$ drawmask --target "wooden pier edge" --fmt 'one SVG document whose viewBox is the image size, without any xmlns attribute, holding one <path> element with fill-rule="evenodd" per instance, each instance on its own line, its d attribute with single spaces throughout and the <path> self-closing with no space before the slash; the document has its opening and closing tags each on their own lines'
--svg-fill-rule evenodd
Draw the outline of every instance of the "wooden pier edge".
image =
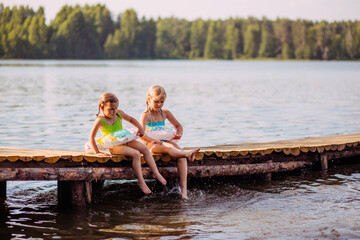
<svg viewBox="0 0 360 240">
<path fill-rule="evenodd" d="M 105 180 L 132 179 L 136 178 L 134 170 L 129 167 L 89 167 L 85 168 L 77 167 L 72 168 L 0 168 L 0 179 L 6 178 L 7 181 L 25 181 L 29 180 L 40 181 L 48 180 L 57 181 L 90 181 Z M 188 177 L 200 178 L 201 177 L 228 176 L 241 175 L 249 175 L 270 173 L 279 172 L 290 171 L 312 165 L 313 163 L 309 161 L 294 161 L 290 162 L 275 162 L 259 164 L 226 165 L 204 166 L 188 166 Z M 174 178 L 178 177 L 178 172 L 176 167 L 158 167 L 165 178 Z M 151 170 L 147 167 L 144 167 L 142 171 L 145 178 L 153 178 Z"/>
<path fill-rule="evenodd" d="M 188 178 L 195 178 L 221 176 L 250 175 L 258 174 L 270 181 L 273 173 L 291 171 L 317 165 L 325 172 L 329 167 L 329 163 L 336 160 L 360 156 L 360 134 L 350 134 L 325 137 L 311 138 L 265 143 L 254 143 L 232 144 L 201 148 L 201 151 L 197 154 L 194 162 L 188 162 Z M 66 206 L 83 207 L 92 203 L 93 199 L 94 186 L 99 187 L 104 180 L 119 179 L 135 179 L 135 173 L 128 158 L 121 156 L 102 158 L 79 151 L 28 149 L 0 146 L 0 199 L 6 197 L 6 181 L 31 180 L 41 181 L 46 180 L 53 180 L 58 181 L 58 194 L 59 206 Z M 155 154 L 154 158 L 157 162 L 158 168 L 165 178 L 174 178 L 178 177 L 176 165 L 176 160 L 167 155 Z M 143 172 L 144 178 L 152 178 L 152 174 L 149 168 L 144 164 Z"/>
</svg>

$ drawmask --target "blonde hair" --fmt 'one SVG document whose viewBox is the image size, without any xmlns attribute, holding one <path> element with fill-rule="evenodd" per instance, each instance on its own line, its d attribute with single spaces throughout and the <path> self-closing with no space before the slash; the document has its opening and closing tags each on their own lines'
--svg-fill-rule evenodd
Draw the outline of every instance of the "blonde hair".
<svg viewBox="0 0 360 240">
<path fill-rule="evenodd" d="M 149 106 L 148 99 L 151 98 L 155 99 L 159 99 L 163 98 L 165 99 L 167 97 L 166 92 L 164 88 L 158 85 L 154 85 L 150 87 L 147 92 L 146 101 L 147 109 Z"/>
<path fill-rule="evenodd" d="M 114 103 L 118 103 L 119 101 L 115 94 L 107 92 L 103 93 L 100 97 L 98 101 L 98 113 L 96 115 L 97 117 L 100 113 L 100 109 L 104 110 L 103 109 L 104 107 L 107 102 Z"/>
</svg>

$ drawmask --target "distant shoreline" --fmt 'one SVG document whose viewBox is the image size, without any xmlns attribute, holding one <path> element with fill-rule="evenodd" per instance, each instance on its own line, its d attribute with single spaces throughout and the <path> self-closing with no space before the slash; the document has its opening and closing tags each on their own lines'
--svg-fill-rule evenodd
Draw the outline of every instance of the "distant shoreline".
<svg viewBox="0 0 360 240">
<path fill-rule="evenodd" d="M 290 59 L 284 60 L 286 59 L 270 58 L 253 58 L 245 59 L 247 58 L 231 59 L 199 59 L 201 58 L 193 59 L 139 59 L 84 59 L 45 59 L 17 58 L 8 59 L 4 58 L 0 58 L 0 64 L 2 60 L 3 61 L 222 61 L 226 62 L 226 61 L 230 62 L 243 61 L 250 61 L 269 62 L 273 62 L 271 61 L 278 62 L 356 62 L 360 61 L 360 59 L 342 59 L 338 60 L 334 59 L 330 60 L 308 59 Z"/>
<path fill-rule="evenodd" d="M 121 59 L 125 60 L 136 59 L 198 59 L 205 60 L 212 59 L 237 60 L 360 60 L 360 20 L 335 22 L 281 19 L 271 20 L 265 18 L 259 19 L 253 17 L 243 18 L 230 18 L 223 20 L 207 20 L 199 19 L 192 21 L 177 18 L 139 19 L 136 12 L 132 9 L 128 9 L 115 20 L 105 5 L 64 6 L 48 26 L 45 21 L 45 10 L 41 7 L 36 11 L 27 6 L 22 6 L 10 8 L 0 4 L 0 59 Z"/>
</svg>

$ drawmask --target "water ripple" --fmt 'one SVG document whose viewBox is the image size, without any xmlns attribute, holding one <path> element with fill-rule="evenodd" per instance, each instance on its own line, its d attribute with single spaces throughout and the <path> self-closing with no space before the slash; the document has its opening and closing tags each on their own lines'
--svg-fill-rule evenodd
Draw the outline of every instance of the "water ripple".
<svg viewBox="0 0 360 240">
<path fill-rule="evenodd" d="M 120 100 L 120 108 L 137 119 L 145 108 L 145 93 L 152 84 L 164 85 L 168 96 L 165 105 L 184 126 L 184 136 L 180 143 L 184 146 L 206 146 L 220 144 L 246 142 L 262 142 L 307 137 L 360 132 L 360 83 L 358 79 L 360 72 L 359 62 L 326 62 L 186 61 L 0 61 L 0 110 L 2 114 L 0 137 L 0 145 L 33 148 L 82 150 L 98 110 L 97 101 L 102 92 L 113 91 Z M 189 200 L 176 199 L 178 188 L 174 188 L 167 192 L 157 192 L 150 196 L 144 196 L 134 182 L 107 182 L 102 195 L 95 199 L 95 204 L 85 211 L 65 212 L 57 211 L 57 201 L 56 182 L 8 182 L 8 199 L 2 204 L 5 213 L 1 215 L 0 230 L 4 238 L 23 239 L 132 239 L 321 239 L 360 239 L 360 184 L 360 164 L 340 167 L 326 173 L 308 172 L 275 180 L 270 183 L 248 182 L 234 178 L 224 180 L 218 179 L 193 183 L 189 186 Z"/>
</svg>

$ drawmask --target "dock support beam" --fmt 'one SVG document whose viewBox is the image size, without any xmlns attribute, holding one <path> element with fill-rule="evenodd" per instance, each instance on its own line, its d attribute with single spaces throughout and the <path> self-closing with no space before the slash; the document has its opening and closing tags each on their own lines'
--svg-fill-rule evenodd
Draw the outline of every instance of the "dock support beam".
<svg viewBox="0 0 360 240">
<path fill-rule="evenodd" d="M 270 182 L 271 182 L 272 178 L 272 173 L 265 173 L 264 176 L 263 175 L 265 181 Z M 271 163 L 270 164 L 274 162 L 272 160 L 268 160 L 270 161 L 267 161 L 267 163 Z"/>
<path fill-rule="evenodd" d="M 0 199 L 6 199 L 6 188 L 7 184 L 6 181 L 0 181 Z"/>
<path fill-rule="evenodd" d="M 322 171 L 327 171 L 328 169 L 328 156 L 325 154 L 321 154 L 320 157 Z"/>
</svg>

